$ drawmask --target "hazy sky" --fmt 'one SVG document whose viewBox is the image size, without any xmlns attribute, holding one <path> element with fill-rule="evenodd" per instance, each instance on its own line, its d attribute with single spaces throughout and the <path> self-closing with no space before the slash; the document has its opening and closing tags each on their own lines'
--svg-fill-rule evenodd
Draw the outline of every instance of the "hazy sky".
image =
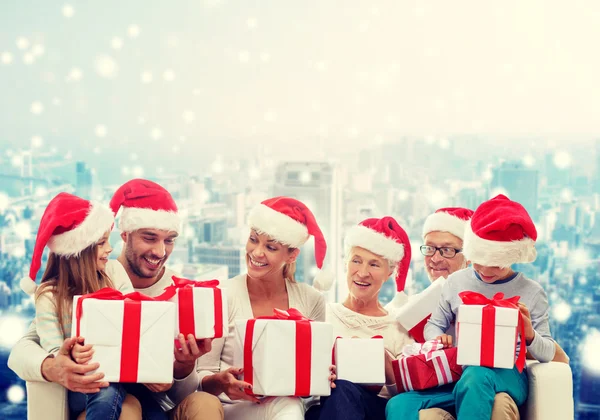
<svg viewBox="0 0 600 420">
<path fill-rule="evenodd" d="M 99 152 L 136 150 L 203 153 L 227 144 L 275 144 L 285 140 L 312 141 L 319 138 L 336 145 L 353 147 L 371 136 L 409 133 L 428 134 L 473 133 L 560 134 L 600 132 L 600 58 L 600 2 L 592 1 L 382 1 L 201 0 L 185 1 L 86 1 L 24 0 L 0 3 L 0 145 L 28 142 L 35 135 L 47 143 Z"/>
</svg>

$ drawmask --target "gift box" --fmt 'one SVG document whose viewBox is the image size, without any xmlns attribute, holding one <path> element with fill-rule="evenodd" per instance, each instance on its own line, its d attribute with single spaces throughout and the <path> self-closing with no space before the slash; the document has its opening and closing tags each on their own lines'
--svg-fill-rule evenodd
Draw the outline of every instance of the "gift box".
<svg viewBox="0 0 600 420">
<path fill-rule="evenodd" d="M 334 345 L 334 351 L 333 364 L 336 365 L 337 378 L 358 384 L 367 385 L 385 385 L 385 351 L 383 338 L 379 336 L 371 339 L 347 338 L 337 338 Z"/>
<path fill-rule="evenodd" d="M 99 362 L 99 370 L 106 376 L 102 379 L 110 382 L 171 383 L 173 379 L 173 331 L 175 320 L 175 309 L 173 303 L 156 301 L 149 297 L 137 292 L 125 295 L 114 289 L 106 288 L 91 294 L 74 297 L 72 328 L 73 336 L 83 336 L 86 344 L 92 344 L 94 352 L 90 363 Z"/>
<path fill-rule="evenodd" d="M 405 392 L 415 390 L 422 390 L 437 387 L 445 384 L 457 382 L 462 373 L 462 367 L 457 364 L 457 348 L 453 348 L 443 349 L 443 345 L 438 341 L 433 340 L 423 343 L 414 343 L 404 347 L 402 356 L 398 359 L 392 361 L 392 366 L 397 385 L 398 392 Z"/>
<path fill-rule="evenodd" d="M 422 292 L 412 296 L 409 299 L 396 313 L 396 319 L 409 333 L 416 341 L 421 343 L 425 342 L 423 331 L 425 326 L 433 311 L 438 306 L 442 291 L 442 287 L 447 282 L 445 278 L 441 277 L 434 281 Z"/>
<path fill-rule="evenodd" d="M 462 292 L 458 294 L 464 303 L 459 306 L 457 318 L 457 345 L 458 349 L 457 362 L 461 365 L 486 366 L 487 367 L 512 369 L 515 365 L 516 347 L 519 331 L 521 335 L 521 345 L 517 362 L 518 370 L 522 371 L 525 360 L 525 354 L 524 325 L 517 304 L 520 297 L 516 296 L 505 300 L 503 293 L 497 293 L 491 300 L 476 292 Z"/>
<path fill-rule="evenodd" d="M 227 335 L 228 325 L 228 319 L 227 300 L 224 291 L 218 287 L 219 280 L 203 281 L 195 281 L 172 276 L 173 284 L 165 289 L 165 292 L 157 299 L 166 300 L 175 304 L 176 319 L 175 324 L 175 339 L 181 332 L 186 337 L 191 333 L 196 339 L 213 338 L 220 338 Z"/>
<path fill-rule="evenodd" d="M 234 366 L 243 367 L 243 380 L 252 384 L 254 395 L 269 396 L 330 396 L 329 368 L 332 361 L 333 328 L 330 324 L 308 320 L 298 311 L 294 309 L 283 311 L 275 309 L 273 317 L 255 319 L 235 322 L 234 347 Z"/>
</svg>

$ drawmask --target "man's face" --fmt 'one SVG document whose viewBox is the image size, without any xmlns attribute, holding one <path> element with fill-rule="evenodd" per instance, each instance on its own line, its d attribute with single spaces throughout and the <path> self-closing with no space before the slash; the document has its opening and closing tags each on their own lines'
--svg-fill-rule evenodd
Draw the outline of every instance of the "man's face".
<svg viewBox="0 0 600 420">
<path fill-rule="evenodd" d="M 425 268 L 430 280 L 433 281 L 440 277 L 446 278 L 451 274 L 466 267 L 466 261 L 462 252 L 457 252 L 453 258 L 441 257 L 439 249 L 431 256 L 425 256 Z M 463 243 L 461 239 L 448 232 L 435 231 L 427 234 L 425 238 L 425 245 L 438 248 L 451 248 L 461 250 Z"/>
<path fill-rule="evenodd" d="M 153 278 L 159 275 L 173 249 L 178 233 L 155 229 L 142 229 L 128 233 L 124 232 L 121 235 L 125 243 L 125 257 L 131 269 L 137 277 L 146 278 Z"/>
</svg>

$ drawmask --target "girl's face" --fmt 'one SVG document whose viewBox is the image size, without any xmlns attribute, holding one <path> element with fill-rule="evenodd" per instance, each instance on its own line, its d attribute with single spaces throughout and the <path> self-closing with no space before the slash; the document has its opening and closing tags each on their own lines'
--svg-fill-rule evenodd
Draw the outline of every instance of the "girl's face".
<svg viewBox="0 0 600 420">
<path fill-rule="evenodd" d="M 101 271 L 105 270 L 109 255 L 112 251 L 112 247 L 110 245 L 109 241 L 109 237 L 110 231 L 107 231 L 102 237 L 97 244 L 97 254 L 96 259 L 97 269 Z"/>
<path fill-rule="evenodd" d="M 286 263 L 292 263 L 297 256 L 300 250 L 296 249 L 292 252 L 289 251 L 289 247 L 278 242 L 265 234 L 259 234 L 253 230 L 250 233 L 246 246 L 246 259 L 248 275 L 252 278 L 257 279 L 263 279 L 282 271 Z"/>
</svg>

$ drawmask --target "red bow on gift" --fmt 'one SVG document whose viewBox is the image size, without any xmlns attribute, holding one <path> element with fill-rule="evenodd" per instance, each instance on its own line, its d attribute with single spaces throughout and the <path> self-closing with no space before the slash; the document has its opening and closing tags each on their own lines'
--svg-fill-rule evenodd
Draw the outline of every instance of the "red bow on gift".
<svg viewBox="0 0 600 420">
<path fill-rule="evenodd" d="M 312 333 L 310 324 L 311 320 L 303 315 L 299 310 L 292 308 L 285 310 L 274 308 L 272 316 L 266 316 L 248 320 L 247 323 L 244 341 L 244 380 L 252 385 L 253 381 L 252 347 L 255 324 L 257 320 L 284 320 L 295 321 L 296 327 L 296 381 L 295 396 L 310 396 L 311 370 L 311 359 Z M 249 395 L 254 395 L 251 390 L 246 389 L 245 392 Z"/>
<path fill-rule="evenodd" d="M 173 284 L 165 288 L 165 291 L 156 299 L 161 300 L 169 300 L 177 294 L 178 298 L 178 314 L 179 330 L 186 338 L 188 334 L 196 335 L 193 295 L 193 289 L 197 287 L 209 288 L 213 289 L 214 299 L 214 338 L 221 338 L 224 334 L 222 295 L 218 280 L 198 281 L 172 276 Z"/>
<path fill-rule="evenodd" d="M 155 301 L 158 299 L 150 297 L 139 292 L 134 292 L 124 295 L 118 290 L 106 287 L 90 294 L 83 295 L 78 298 L 76 309 L 76 335 L 80 337 L 80 323 L 83 312 L 83 302 L 88 299 L 124 301 L 124 308 L 123 327 L 121 351 L 121 359 L 120 382 L 137 382 L 137 376 L 139 360 L 139 353 L 141 322 L 141 301 Z"/>
<path fill-rule="evenodd" d="M 482 329 L 481 366 L 493 367 L 494 363 L 494 343 L 495 337 L 494 333 L 495 327 L 495 307 L 500 307 L 516 309 L 518 311 L 518 329 L 521 339 L 519 350 L 519 355 L 516 361 L 516 366 L 519 372 L 522 372 L 525 364 L 526 349 L 525 340 L 525 334 L 523 316 L 520 311 L 518 305 L 520 295 L 505 299 L 504 294 L 500 292 L 495 294 L 491 300 L 480 293 L 469 291 L 459 292 L 459 296 L 464 304 L 471 305 L 485 305 L 482 314 Z"/>
</svg>

